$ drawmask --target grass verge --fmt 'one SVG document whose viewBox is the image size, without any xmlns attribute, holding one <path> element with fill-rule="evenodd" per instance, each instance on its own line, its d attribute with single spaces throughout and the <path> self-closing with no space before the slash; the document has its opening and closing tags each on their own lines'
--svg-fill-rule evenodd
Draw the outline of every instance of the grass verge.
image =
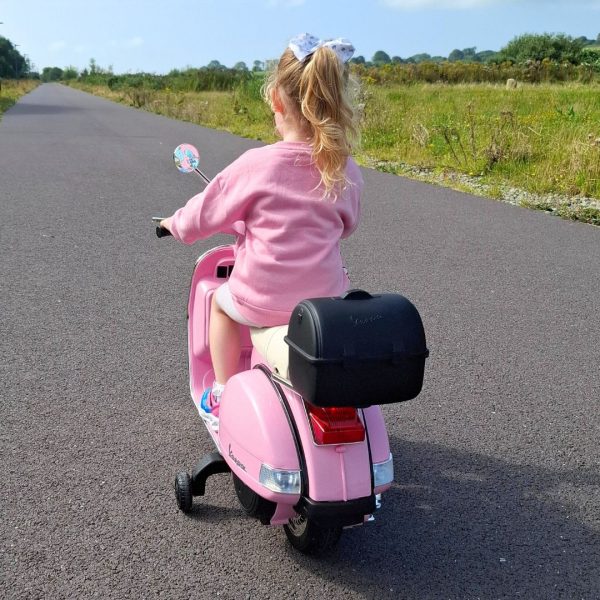
<svg viewBox="0 0 600 600">
<path fill-rule="evenodd" d="M 39 85 L 39 81 L 31 80 L 2 80 L 0 83 L 0 118 L 3 113 L 16 103 L 17 100 L 22 96 L 26 94 Z"/>
</svg>

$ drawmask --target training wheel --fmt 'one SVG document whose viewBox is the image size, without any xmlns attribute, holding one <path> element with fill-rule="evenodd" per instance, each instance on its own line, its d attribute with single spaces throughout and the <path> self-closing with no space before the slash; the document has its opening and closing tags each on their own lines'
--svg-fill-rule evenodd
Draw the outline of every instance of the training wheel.
<svg viewBox="0 0 600 600">
<path fill-rule="evenodd" d="M 178 507 L 182 512 L 186 513 L 190 512 L 192 505 L 191 479 L 188 473 L 184 471 L 181 471 L 177 473 L 175 480 L 175 494 Z"/>
</svg>

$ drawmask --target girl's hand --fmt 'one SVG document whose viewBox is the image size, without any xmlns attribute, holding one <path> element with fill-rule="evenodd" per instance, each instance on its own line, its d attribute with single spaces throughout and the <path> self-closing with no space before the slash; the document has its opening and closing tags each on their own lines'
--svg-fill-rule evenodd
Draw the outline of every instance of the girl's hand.
<svg viewBox="0 0 600 600">
<path fill-rule="evenodd" d="M 172 233 L 171 230 L 171 217 L 167 218 L 166 218 L 160 221 L 159 225 L 160 227 L 165 229 Z"/>
</svg>

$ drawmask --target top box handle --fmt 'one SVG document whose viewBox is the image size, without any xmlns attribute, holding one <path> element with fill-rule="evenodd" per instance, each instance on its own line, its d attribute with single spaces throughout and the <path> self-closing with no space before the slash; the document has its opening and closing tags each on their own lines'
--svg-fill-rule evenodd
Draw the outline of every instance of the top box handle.
<svg viewBox="0 0 600 600">
<path fill-rule="evenodd" d="M 341 297 L 344 300 L 357 300 L 370 299 L 374 297 L 369 293 L 364 290 L 360 289 L 352 289 L 345 292 Z"/>
</svg>

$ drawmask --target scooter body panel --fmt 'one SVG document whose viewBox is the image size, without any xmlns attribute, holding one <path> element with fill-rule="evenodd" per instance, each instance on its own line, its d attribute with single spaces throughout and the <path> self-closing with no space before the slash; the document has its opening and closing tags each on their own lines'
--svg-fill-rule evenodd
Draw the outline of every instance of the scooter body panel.
<svg viewBox="0 0 600 600">
<path fill-rule="evenodd" d="M 233 472 L 247 485 L 266 499 L 287 504 L 295 504 L 299 498 L 299 494 L 284 494 L 272 491 L 263 486 L 259 480 L 260 471 L 263 464 L 278 470 L 299 471 L 300 467 L 298 456 L 292 432 L 282 405 L 267 376 L 259 369 L 252 369 L 233 376 L 228 382 L 220 403 L 219 416 L 220 425 L 219 438 L 223 456 Z"/>
<path fill-rule="evenodd" d="M 369 434 L 369 438 L 372 462 L 375 464 L 384 462 L 388 460 L 390 456 L 390 449 L 389 440 L 381 408 L 380 406 L 376 405 L 363 409 L 363 415 Z M 374 494 L 381 494 L 386 491 L 391 487 L 391 482 L 387 484 L 374 487 Z"/>
<path fill-rule="evenodd" d="M 319 445 L 315 443 L 304 403 L 302 397 L 292 389 L 286 387 L 285 391 L 298 431 L 305 458 L 308 484 L 308 496 L 313 500 L 319 502 L 326 502 L 345 501 L 368 496 L 372 494 L 371 481 L 371 467 L 367 440 L 351 444 Z"/>
<path fill-rule="evenodd" d="M 210 355 L 208 334 L 209 330 L 210 310 L 213 295 L 218 287 L 227 281 L 234 264 L 234 246 L 218 246 L 201 255 L 198 259 L 192 276 L 188 304 L 188 352 L 190 383 L 190 392 L 196 405 L 199 401 L 205 389 L 213 384 L 214 376 Z M 249 368 L 252 345 L 248 328 L 244 327 L 242 333 L 242 354 L 240 360 L 239 371 Z"/>
<path fill-rule="evenodd" d="M 279 388 L 285 397 L 283 403 L 269 377 L 261 370 L 250 367 L 264 362 L 253 348 L 248 328 L 242 326 L 242 352 L 238 373 L 228 381 L 221 400 L 218 433 L 207 428 L 217 448 L 232 471 L 253 491 L 277 505 L 271 522 L 274 526 L 284 524 L 295 516 L 300 494 L 285 494 L 270 490 L 260 483 L 260 469 L 263 464 L 275 469 L 302 471 L 306 497 L 317 503 L 342 502 L 364 498 L 386 490 L 390 485 L 372 489 L 372 462 L 383 462 L 389 458 L 389 442 L 380 407 L 373 406 L 359 412 L 369 432 L 364 441 L 350 444 L 317 445 L 314 440 L 305 405 L 301 396 L 288 385 L 280 384 Z M 214 377 L 210 356 L 208 337 L 211 302 L 216 289 L 227 281 L 235 260 L 234 246 L 219 246 L 208 251 L 198 259 L 192 278 L 188 306 L 188 338 L 190 389 L 194 403 L 198 404 L 204 389 L 212 384 Z"/>
</svg>

